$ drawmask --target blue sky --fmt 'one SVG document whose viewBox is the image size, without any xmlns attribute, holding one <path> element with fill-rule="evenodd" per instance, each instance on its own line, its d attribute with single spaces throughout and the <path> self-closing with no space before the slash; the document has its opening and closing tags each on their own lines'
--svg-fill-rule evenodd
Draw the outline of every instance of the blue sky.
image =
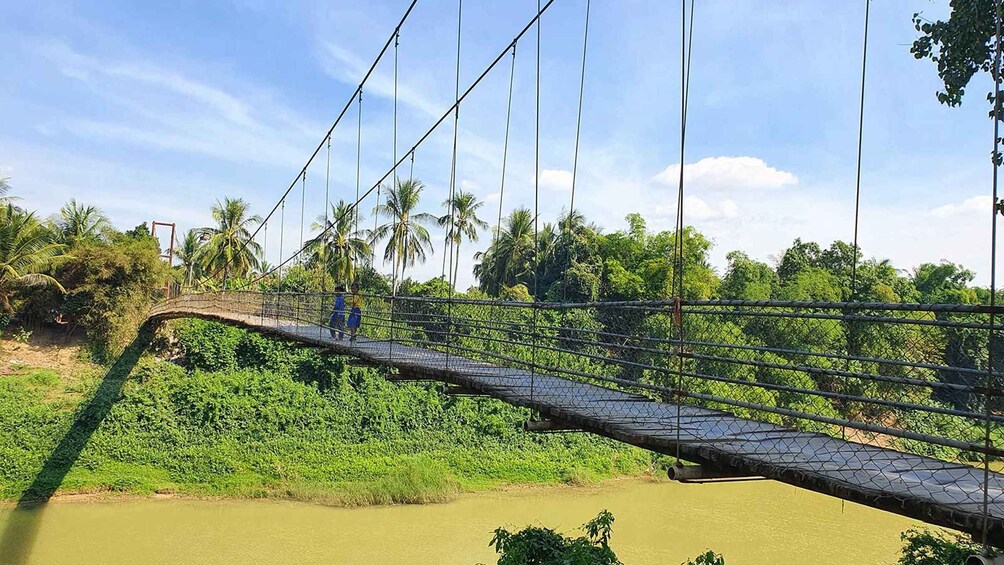
<svg viewBox="0 0 1004 565">
<path fill-rule="evenodd" d="M 292 181 L 352 92 L 405 8 L 407 0 L 300 2 L 235 1 L 231 2 L 43 2 L 10 4 L 0 25 L 5 77 L 0 92 L 0 170 L 26 205 L 48 216 L 70 197 L 101 206 L 119 228 L 154 219 L 177 222 L 181 229 L 208 224 L 210 205 L 219 197 L 241 195 L 264 214 Z M 687 220 L 714 240 L 713 262 L 723 271 L 725 253 L 737 248 L 768 261 L 798 237 L 824 242 L 851 238 L 863 2 L 699 0 L 695 24 L 687 150 Z M 948 1 L 877 0 L 872 3 L 862 182 L 861 245 L 866 255 L 890 259 L 903 268 L 944 259 L 962 263 L 988 280 L 991 124 L 984 99 L 990 83 L 982 76 L 961 109 L 943 108 L 934 97 L 938 82 L 933 64 L 910 56 L 913 12 L 944 18 Z M 679 160 L 679 4 L 652 0 L 593 0 L 575 206 L 608 232 L 621 229 L 627 212 L 642 212 L 654 230 L 673 225 Z M 568 206 L 585 0 L 557 0 L 543 18 L 541 50 L 541 215 L 548 222 Z M 398 151 L 405 153 L 454 100 L 456 1 L 421 0 L 400 33 Z M 460 185 L 486 201 L 483 218 L 497 218 L 509 65 L 501 64 L 472 94 L 461 108 L 457 176 Z M 503 211 L 532 203 L 536 34 L 532 32 L 518 45 L 509 161 Z M 468 2 L 464 6 L 460 88 L 465 88 L 533 16 L 536 1 Z M 386 57 L 364 91 L 361 176 L 364 190 L 382 176 L 392 163 L 392 57 Z M 453 120 L 448 120 L 416 152 L 415 175 L 426 183 L 425 209 L 438 214 L 449 185 Z M 355 111 L 333 134 L 329 189 L 332 200 L 355 198 Z M 307 171 L 305 214 L 308 220 L 323 211 L 327 159 L 324 151 Z M 299 190 L 286 202 L 286 255 L 299 240 Z M 488 235 L 463 250 L 460 283 L 469 284 L 473 252 L 487 244 Z M 430 277 L 441 273 L 441 234 L 434 257 L 413 274 Z M 269 261 L 278 257 L 278 224 L 269 223 Z M 371 227 L 373 199 L 363 205 Z"/>
</svg>

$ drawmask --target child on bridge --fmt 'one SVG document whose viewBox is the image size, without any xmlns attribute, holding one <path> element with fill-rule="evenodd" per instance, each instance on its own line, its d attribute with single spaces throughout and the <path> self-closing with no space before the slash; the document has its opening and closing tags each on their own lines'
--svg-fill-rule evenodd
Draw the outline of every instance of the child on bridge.
<svg viewBox="0 0 1004 565">
<path fill-rule="evenodd" d="M 345 313 L 346 303 L 344 295 L 345 291 L 344 285 L 340 284 L 335 288 L 335 298 L 334 307 L 329 320 L 329 325 L 331 337 L 343 340 L 345 334 L 344 329 L 346 321 Z"/>
<path fill-rule="evenodd" d="M 353 282 L 351 286 L 352 293 L 348 300 L 348 305 L 350 312 L 347 323 L 349 330 L 351 343 L 355 341 L 358 330 L 361 325 L 361 309 L 363 306 L 363 299 L 359 291 L 359 282 Z"/>
</svg>

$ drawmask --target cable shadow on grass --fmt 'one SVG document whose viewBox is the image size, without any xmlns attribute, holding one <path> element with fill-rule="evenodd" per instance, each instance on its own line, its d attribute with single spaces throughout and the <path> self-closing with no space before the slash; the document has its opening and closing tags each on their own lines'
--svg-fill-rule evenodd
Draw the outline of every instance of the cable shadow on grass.
<svg viewBox="0 0 1004 565">
<path fill-rule="evenodd" d="M 65 477 L 76 461 L 92 435 L 105 418 L 120 395 L 124 383 L 151 342 L 154 334 L 154 325 L 146 324 L 140 330 L 136 338 L 109 369 L 93 394 L 76 412 L 73 424 L 46 460 L 32 482 L 21 494 L 14 510 L 8 515 L 7 522 L 0 537 L 0 565 L 19 565 L 27 562 L 40 526 L 44 507 L 62 483 Z"/>
</svg>

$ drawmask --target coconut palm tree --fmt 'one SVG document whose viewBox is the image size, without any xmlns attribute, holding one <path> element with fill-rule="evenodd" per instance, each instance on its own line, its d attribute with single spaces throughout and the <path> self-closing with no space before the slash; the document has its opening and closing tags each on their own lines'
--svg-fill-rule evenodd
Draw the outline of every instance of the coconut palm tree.
<svg viewBox="0 0 1004 565">
<path fill-rule="evenodd" d="M 437 221 L 436 217 L 427 213 L 415 213 L 424 185 L 418 180 L 397 180 L 393 190 L 387 190 L 387 201 L 374 208 L 374 213 L 387 218 L 388 222 L 376 228 L 371 235 L 371 241 L 374 245 L 384 238 L 388 239 L 384 254 L 384 261 L 393 261 L 393 278 L 396 282 L 403 277 L 406 268 L 414 265 L 415 261 L 424 262 L 427 252 L 432 254 L 432 246 L 429 231 L 423 226 Z"/>
<path fill-rule="evenodd" d="M 239 198 L 233 199 L 226 197 L 221 203 L 218 199 L 211 212 L 217 226 L 198 228 L 196 232 L 199 238 L 205 241 L 199 259 L 204 272 L 213 277 L 222 275 L 224 282 L 230 277 L 245 277 L 259 266 L 262 254 L 261 246 L 252 239 L 252 229 L 263 221 L 259 215 L 249 216 L 250 207 L 247 202 Z"/>
<path fill-rule="evenodd" d="M 184 285 L 189 287 L 193 285 L 197 277 L 201 276 L 200 256 L 203 244 L 197 229 L 189 229 L 181 242 L 175 242 L 174 253 L 177 258 L 181 261 L 181 266 L 184 270 Z"/>
<path fill-rule="evenodd" d="M 304 250 L 308 252 L 312 261 L 326 269 L 332 276 L 336 282 L 349 282 L 355 280 L 356 266 L 368 263 L 371 247 L 365 236 L 365 230 L 353 230 L 356 221 L 353 215 L 353 206 L 340 199 L 337 204 L 333 204 L 329 217 L 319 216 L 310 228 L 321 233 L 304 244 Z M 361 216 L 357 221 L 365 221 Z"/>
<path fill-rule="evenodd" d="M 78 203 L 75 199 L 72 199 L 60 209 L 59 215 L 54 223 L 60 242 L 71 247 L 83 241 L 94 240 L 99 238 L 103 229 L 110 227 L 109 221 L 99 208 Z"/>
<path fill-rule="evenodd" d="M 559 233 L 563 236 L 577 234 L 588 227 L 584 214 L 577 210 L 572 210 L 559 218 Z"/>
<path fill-rule="evenodd" d="M 495 239 L 486 251 L 475 254 L 475 260 L 481 261 L 473 268 L 482 290 L 496 295 L 503 286 L 513 286 L 532 273 L 535 243 L 534 236 L 534 216 L 528 208 L 520 208 L 513 211 L 505 220 L 505 224 L 496 235 Z"/>
<path fill-rule="evenodd" d="M 0 177 L 0 203 L 7 203 L 18 198 L 11 196 L 8 195 L 12 188 L 9 182 L 11 177 Z"/>
<path fill-rule="evenodd" d="M 63 288 L 57 280 L 43 272 L 56 261 L 65 257 L 63 253 L 65 246 L 52 240 L 52 234 L 35 218 L 34 213 L 27 213 L 8 203 L 0 209 L 0 306 L 7 315 L 14 314 L 11 301 L 14 291 L 20 286 L 53 286 L 65 293 Z"/>
<path fill-rule="evenodd" d="M 451 199 L 449 198 L 443 202 L 443 206 L 447 209 L 448 213 L 438 219 L 438 224 L 446 229 L 446 242 L 454 242 L 454 250 L 455 258 L 451 284 L 456 285 L 459 263 L 459 249 L 464 238 L 471 242 L 478 242 L 478 229 L 488 229 L 488 223 L 480 219 L 477 215 L 477 211 L 485 204 L 480 201 L 472 194 L 461 190 Z M 452 218 L 449 211 L 452 211 Z"/>
</svg>

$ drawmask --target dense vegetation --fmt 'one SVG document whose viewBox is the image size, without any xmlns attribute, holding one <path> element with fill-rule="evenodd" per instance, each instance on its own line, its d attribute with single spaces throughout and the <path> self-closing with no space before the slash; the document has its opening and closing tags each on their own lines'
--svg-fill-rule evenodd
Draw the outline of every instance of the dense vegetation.
<svg viewBox="0 0 1004 565">
<path fill-rule="evenodd" d="M 434 385 L 388 383 L 375 370 L 348 365 L 346 359 L 281 343 L 245 331 L 208 322 L 181 322 L 172 350 L 184 359 L 185 367 L 143 356 L 122 385 L 120 395 L 88 440 L 60 486 L 67 491 L 175 492 L 205 495 L 293 497 L 342 504 L 442 501 L 463 489 L 526 482 L 580 482 L 639 472 L 651 465 L 651 454 L 599 438 L 583 435 L 530 435 L 518 428 L 530 413 L 492 400 L 442 396 Z M 0 496 L 14 499 L 29 487 L 45 460 L 64 436 L 73 432 L 75 412 L 80 415 L 106 376 L 98 370 L 63 381 L 55 372 L 26 369 L 0 380 Z"/>
</svg>

